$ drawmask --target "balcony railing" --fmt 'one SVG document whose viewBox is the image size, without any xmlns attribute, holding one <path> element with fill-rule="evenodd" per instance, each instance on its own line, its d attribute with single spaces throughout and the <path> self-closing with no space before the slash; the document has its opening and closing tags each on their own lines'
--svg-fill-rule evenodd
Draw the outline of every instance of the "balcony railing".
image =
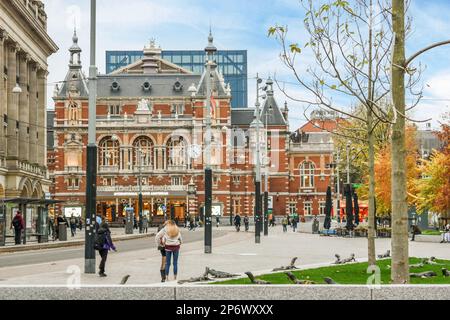
<svg viewBox="0 0 450 320">
<path fill-rule="evenodd" d="M 66 172 L 73 173 L 77 173 L 82 171 L 82 168 L 78 166 L 66 166 L 65 169 Z"/>
<path fill-rule="evenodd" d="M 99 172 L 102 173 L 114 173 L 119 171 L 119 167 L 118 165 L 115 165 L 111 166 L 99 166 Z"/>
</svg>

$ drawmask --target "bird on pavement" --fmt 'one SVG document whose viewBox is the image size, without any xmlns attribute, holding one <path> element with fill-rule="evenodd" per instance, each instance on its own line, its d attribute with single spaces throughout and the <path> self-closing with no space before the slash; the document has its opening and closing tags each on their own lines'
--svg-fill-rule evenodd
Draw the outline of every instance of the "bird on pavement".
<svg viewBox="0 0 450 320">
<path fill-rule="evenodd" d="M 124 285 L 126 284 L 126 283 L 130 277 L 130 275 L 127 275 L 123 277 L 121 283 L 119 284 Z"/>
<path fill-rule="evenodd" d="M 329 277 L 325 277 L 324 280 L 327 284 L 333 285 L 337 284 L 333 279 Z"/>
<path fill-rule="evenodd" d="M 264 280 L 256 279 L 255 279 L 254 275 L 250 272 L 245 272 L 245 273 L 248 277 L 252 283 L 253 284 L 263 285 L 272 284 L 269 282 Z"/>
<path fill-rule="evenodd" d="M 285 273 L 291 281 L 295 284 L 304 285 L 308 285 L 315 284 L 315 282 L 307 280 L 301 280 L 296 277 L 292 272 L 287 272 Z"/>
</svg>

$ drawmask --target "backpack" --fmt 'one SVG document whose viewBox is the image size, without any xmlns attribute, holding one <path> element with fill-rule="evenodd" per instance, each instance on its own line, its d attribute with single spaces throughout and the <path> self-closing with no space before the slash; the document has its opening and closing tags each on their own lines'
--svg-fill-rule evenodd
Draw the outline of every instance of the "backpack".
<svg viewBox="0 0 450 320">
<path fill-rule="evenodd" d="M 105 245 L 107 240 L 107 236 L 106 231 L 96 233 L 95 243 L 94 246 L 95 250 L 103 250 L 104 246 Z"/>
</svg>

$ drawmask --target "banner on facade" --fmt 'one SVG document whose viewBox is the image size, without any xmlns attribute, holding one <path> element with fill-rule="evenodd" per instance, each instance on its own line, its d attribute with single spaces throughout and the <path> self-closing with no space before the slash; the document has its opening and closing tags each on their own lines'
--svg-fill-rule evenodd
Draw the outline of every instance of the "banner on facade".
<svg viewBox="0 0 450 320">
<path fill-rule="evenodd" d="M 77 217 L 81 217 L 82 215 L 82 207 L 65 207 L 64 210 L 64 216 L 67 217 L 73 217 L 71 216 Z"/>
</svg>

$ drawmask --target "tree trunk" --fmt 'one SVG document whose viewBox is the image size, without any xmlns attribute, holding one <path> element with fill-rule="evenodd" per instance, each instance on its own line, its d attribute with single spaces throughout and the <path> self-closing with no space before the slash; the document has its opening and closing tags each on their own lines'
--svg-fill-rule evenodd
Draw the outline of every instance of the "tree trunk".
<svg viewBox="0 0 450 320">
<path fill-rule="evenodd" d="M 373 119 L 374 116 L 373 111 L 373 99 L 375 90 L 374 85 L 374 81 L 372 80 L 373 68 L 373 2 L 370 0 L 369 45 L 369 61 L 368 94 L 367 119 L 368 156 L 369 182 L 369 192 L 368 197 L 369 201 L 368 230 L 368 262 L 369 266 L 376 265 L 375 238 L 375 165 L 374 136 L 373 132 L 374 128 Z"/>
<path fill-rule="evenodd" d="M 405 9 L 404 0 L 392 0 L 392 15 L 395 40 L 393 58 L 392 77 L 392 93 L 394 105 L 396 109 L 396 120 L 393 126 L 392 133 L 392 241 L 392 262 L 391 279 L 394 284 L 404 284 L 409 282 L 408 221 L 407 208 L 406 175 L 405 124 L 405 71 L 404 67 L 405 61 Z"/>
<path fill-rule="evenodd" d="M 368 262 L 369 266 L 376 265 L 375 240 L 375 200 L 375 177 L 374 160 L 375 156 L 374 145 L 374 136 L 372 130 L 368 130 L 368 138 L 369 148 L 368 155 L 369 165 L 368 163 L 369 171 L 369 192 L 368 196 L 369 202 L 368 229 Z M 373 125 L 373 116 L 371 111 L 369 109 L 368 114 L 368 126 L 370 129 Z"/>
</svg>

